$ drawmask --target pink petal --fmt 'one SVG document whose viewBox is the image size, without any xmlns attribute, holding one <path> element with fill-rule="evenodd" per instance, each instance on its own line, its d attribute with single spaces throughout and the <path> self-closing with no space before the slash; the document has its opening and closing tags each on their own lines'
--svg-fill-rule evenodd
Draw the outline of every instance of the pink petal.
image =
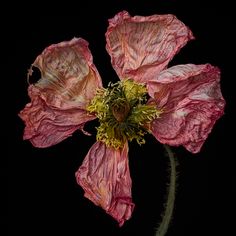
<svg viewBox="0 0 236 236">
<path fill-rule="evenodd" d="M 21 111 L 19 115 L 26 125 L 23 138 L 24 140 L 29 139 L 34 146 L 42 148 L 47 147 L 54 145 L 71 136 L 74 131 L 78 129 L 83 129 L 84 124 L 88 121 L 95 119 L 96 117 L 88 114 L 86 110 L 78 108 L 71 108 L 65 109 L 53 107 L 45 101 L 42 97 L 41 90 L 36 87 L 37 86 L 30 85 L 28 89 L 30 98 L 31 98 L 31 103 L 27 104 L 25 108 Z"/>
<path fill-rule="evenodd" d="M 112 64 L 120 79 L 132 78 L 138 82 L 146 82 L 151 79 L 154 79 L 157 74 L 165 68 L 173 57 L 187 42 L 189 40 L 194 38 L 190 30 L 180 21 L 173 15 L 154 15 L 146 17 L 140 16 L 130 17 L 129 13 L 125 11 L 119 13 L 113 18 L 109 20 L 109 26 L 106 33 L 106 37 L 107 43 L 106 48 L 111 57 Z"/>
<path fill-rule="evenodd" d="M 100 142 L 96 142 L 90 149 L 81 166 L 76 173 L 76 177 L 77 181 L 85 191 L 85 196 L 89 199 L 95 204 L 103 208 L 104 210 L 118 221 L 121 227 L 126 219 L 127 221 L 131 216 L 134 206 L 132 202 L 131 191 L 131 181 L 128 163 L 128 146 L 127 142 L 122 150 L 117 150 L 113 148 L 107 147 L 104 143 Z"/>
<path fill-rule="evenodd" d="M 18 114 L 22 118 L 26 125 L 24 133 L 24 139 L 29 139 L 35 147 L 47 147 L 58 143 L 68 137 L 77 129 L 83 129 L 83 125 L 90 120 L 95 119 L 95 116 L 87 114 L 86 107 L 95 94 L 97 88 L 102 86 L 101 79 L 93 63 L 91 54 L 88 48 L 88 43 L 81 38 L 77 39 L 75 38 L 70 41 L 63 42 L 58 44 L 52 45 L 45 49 L 42 54 L 38 56 L 32 65 L 40 69 L 41 73 L 41 79 L 34 85 L 29 85 L 28 92 L 31 99 L 31 103 L 27 104 L 24 109 Z"/>
<path fill-rule="evenodd" d="M 185 65 L 180 65 L 172 67 L 160 73 L 157 80 L 149 81 L 147 85 L 148 91 L 153 100 L 157 103 L 157 107 L 162 108 L 164 112 L 161 117 L 153 121 L 151 130 L 154 136 L 162 143 L 173 145 L 182 145 L 189 151 L 194 153 L 199 152 L 208 135 L 211 131 L 216 121 L 223 115 L 224 111 L 225 102 L 222 96 L 220 88 L 220 73 L 219 69 L 208 64 L 204 65 L 198 65 L 189 64 Z"/>
</svg>

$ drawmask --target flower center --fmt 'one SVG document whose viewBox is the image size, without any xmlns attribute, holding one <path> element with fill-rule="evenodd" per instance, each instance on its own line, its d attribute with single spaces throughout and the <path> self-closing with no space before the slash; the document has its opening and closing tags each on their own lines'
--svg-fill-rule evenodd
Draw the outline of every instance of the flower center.
<svg viewBox="0 0 236 236">
<path fill-rule="evenodd" d="M 157 109 L 155 105 L 146 104 L 147 100 L 147 91 L 144 85 L 136 83 L 132 80 L 123 80 L 114 84 L 110 83 L 107 89 L 99 89 L 87 108 L 88 111 L 96 114 L 100 122 L 100 125 L 97 129 L 97 140 L 104 142 L 107 146 L 111 146 L 115 148 L 122 148 L 125 142 L 135 139 L 140 145 L 145 143 L 144 136 L 149 131 L 149 127 L 152 120 L 159 117 L 162 111 Z"/>
<path fill-rule="evenodd" d="M 130 106 L 128 102 L 126 101 L 124 101 L 120 103 L 115 102 L 111 107 L 112 113 L 115 118 L 118 122 L 123 122 L 126 118 L 130 110 Z"/>
</svg>

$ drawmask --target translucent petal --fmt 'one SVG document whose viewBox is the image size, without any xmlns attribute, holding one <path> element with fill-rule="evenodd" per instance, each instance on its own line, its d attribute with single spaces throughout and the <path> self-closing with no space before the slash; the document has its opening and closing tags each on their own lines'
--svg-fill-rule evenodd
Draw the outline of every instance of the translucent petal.
<svg viewBox="0 0 236 236">
<path fill-rule="evenodd" d="M 83 129 L 83 125 L 90 120 L 95 119 L 95 116 L 88 114 L 86 107 L 94 96 L 97 88 L 102 87 L 101 79 L 93 63 L 91 54 L 88 48 L 88 43 L 84 40 L 80 38 L 71 39 L 73 40 L 52 45 L 45 49 L 36 59 L 32 66 L 38 67 L 41 72 L 41 79 L 35 84 L 29 86 L 28 91 L 31 101 L 18 115 L 24 120 L 26 126 L 24 134 L 24 139 L 29 139 L 35 147 L 47 147 L 58 143 L 68 137 L 77 129 Z"/>
<path fill-rule="evenodd" d="M 153 98 L 149 101 L 156 101 L 157 107 L 163 111 L 159 118 L 153 121 L 151 130 L 154 136 L 162 143 L 173 145 L 183 145 L 185 148 L 194 153 L 199 152 L 208 135 L 211 131 L 217 119 L 218 119 L 223 115 L 225 103 L 220 90 L 220 73 L 219 69 L 208 64 L 204 65 L 198 65 L 189 64 L 185 65 L 180 65 L 172 67 L 160 73 L 156 80 L 149 81 L 147 85 L 149 95 Z"/>
<path fill-rule="evenodd" d="M 121 227 L 126 219 L 127 221 L 131 216 L 134 206 L 132 202 L 131 191 L 131 187 L 132 183 L 131 181 L 128 163 L 128 144 L 126 143 L 122 149 L 115 149 L 107 146 L 101 142 L 96 142 L 90 149 L 81 166 L 76 173 L 76 177 L 77 181 L 85 191 L 85 196 L 89 199 L 95 204 L 101 207 L 109 214 L 117 220 Z"/>
<path fill-rule="evenodd" d="M 119 13 L 109 20 L 109 26 L 106 33 L 106 37 L 107 43 L 106 48 L 111 57 L 112 64 L 120 79 L 132 78 L 138 82 L 146 82 L 151 79 L 154 79 L 157 74 L 164 69 L 165 69 L 169 62 L 178 51 L 186 44 L 188 40 L 193 39 L 193 36 L 190 30 L 180 21 L 173 15 L 154 15 L 146 17 L 140 16 L 131 17 L 128 12 L 124 11 Z"/>
</svg>

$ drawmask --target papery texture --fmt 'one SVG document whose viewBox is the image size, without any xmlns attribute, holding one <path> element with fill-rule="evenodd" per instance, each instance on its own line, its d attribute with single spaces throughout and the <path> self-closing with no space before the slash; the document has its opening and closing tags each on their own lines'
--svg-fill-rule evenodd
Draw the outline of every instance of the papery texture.
<svg viewBox="0 0 236 236">
<path fill-rule="evenodd" d="M 86 107 L 94 96 L 97 88 L 102 87 L 101 79 L 93 63 L 91 54 L 88 48 L 88 43 L 84 40 L 80 38 L 75 38 L 70 41 L 66 41 L 61 43 L 52 45 L 45 49 L 42 54 L 38 56 L 32 66 L 39 68 L 41 75 L 41 79 L 35 84 L 29 86 L 28 91 L 31 101 L 19 114 L 26 124 L 24 135 L 24 139 L 29 139 L 35 147 L 47 147 L 56 144 L 69 136 L 77 129 L 82 129 L 84 124 L 88 121 L 97 118 L 93 115 L 87 113 Z"/>
<path fill-rule="evenodd" d="M 113 18 L 109 20 L 109 26 L 106 33 L 106 37 L 107 43 L 106 48 L 111 57 L 112 64 L 120 79 L 132 78 L 138 82 L 146 82 L 151 79 L 154 79 L 157 74 L 166 67 L 175 54 L 187 43 L 187 41 L 194 38 L 191 31 L 180 21 L 175 16 L 170 14 L 166 15 L 154 15 L 146 17 L 140 16 L 132 17 L 125 11 L 119 13 Z"/>
<path fill-rule="evenodd" d="M 149 94 L 152 98 L 149 102 L 155 101 L 159 109 L 163 109 L 163 112 L 160 117 L 152 122 L 151 133 L 162 143 L 172 145 L 182 145 L 189 151 L 194 153 L 199 152 L 201 148 L 217 119 L 218 119 L 223 115 L 225 103 L 220 90 L 220 73 L 219 69 L 208 64 L 204 65 L 198 65 L 188 64 L 175 66 L 161 72 L 156 78 L 157 79 L 148 82 L 147 86 Z"/>
<path fill-rule="evenodd" d="M 131 181 L 128 163 L 128 144 L 126 143 L 122 149 L 115 149 L 107 146 L 101 142 L 96 142 L 91 148 L 85 158 L 81 166 L 76 173 L 76 177 L 77 181 L 85 191 L 85 196 L 97 205 L 103 208 L 104 210 L 118 221 L 121 227 L 126 219 L 127 221 L 131 216 L 134 206 L 132 202 L 131 191 L 131 187 L 132 183 Z"/>
</svg>

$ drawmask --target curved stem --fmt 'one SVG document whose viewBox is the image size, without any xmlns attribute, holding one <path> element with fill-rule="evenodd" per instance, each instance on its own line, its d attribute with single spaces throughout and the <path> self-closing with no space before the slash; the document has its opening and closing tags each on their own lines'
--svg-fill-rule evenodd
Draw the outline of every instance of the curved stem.
<svg viewBox="0 0 236 236">
<path fill-rule="evenodd" d="M 176 185 L 176 161 L 174 155 L 174 154 L 171 149 L 168 145 L 164 145 L 164 146 L 169 158 L 171 171 L 170 174 L 170 184 L 169 184 L 167 200 L 165 207 L 165 211 L 163 215 L 162 221 L 159 226 L 156 232 L 155 236 L 164 236 L 166 233 L 168 229 L 169 224 L 171 220 L 174 208 L 175 197 Z"/>
</svg>

